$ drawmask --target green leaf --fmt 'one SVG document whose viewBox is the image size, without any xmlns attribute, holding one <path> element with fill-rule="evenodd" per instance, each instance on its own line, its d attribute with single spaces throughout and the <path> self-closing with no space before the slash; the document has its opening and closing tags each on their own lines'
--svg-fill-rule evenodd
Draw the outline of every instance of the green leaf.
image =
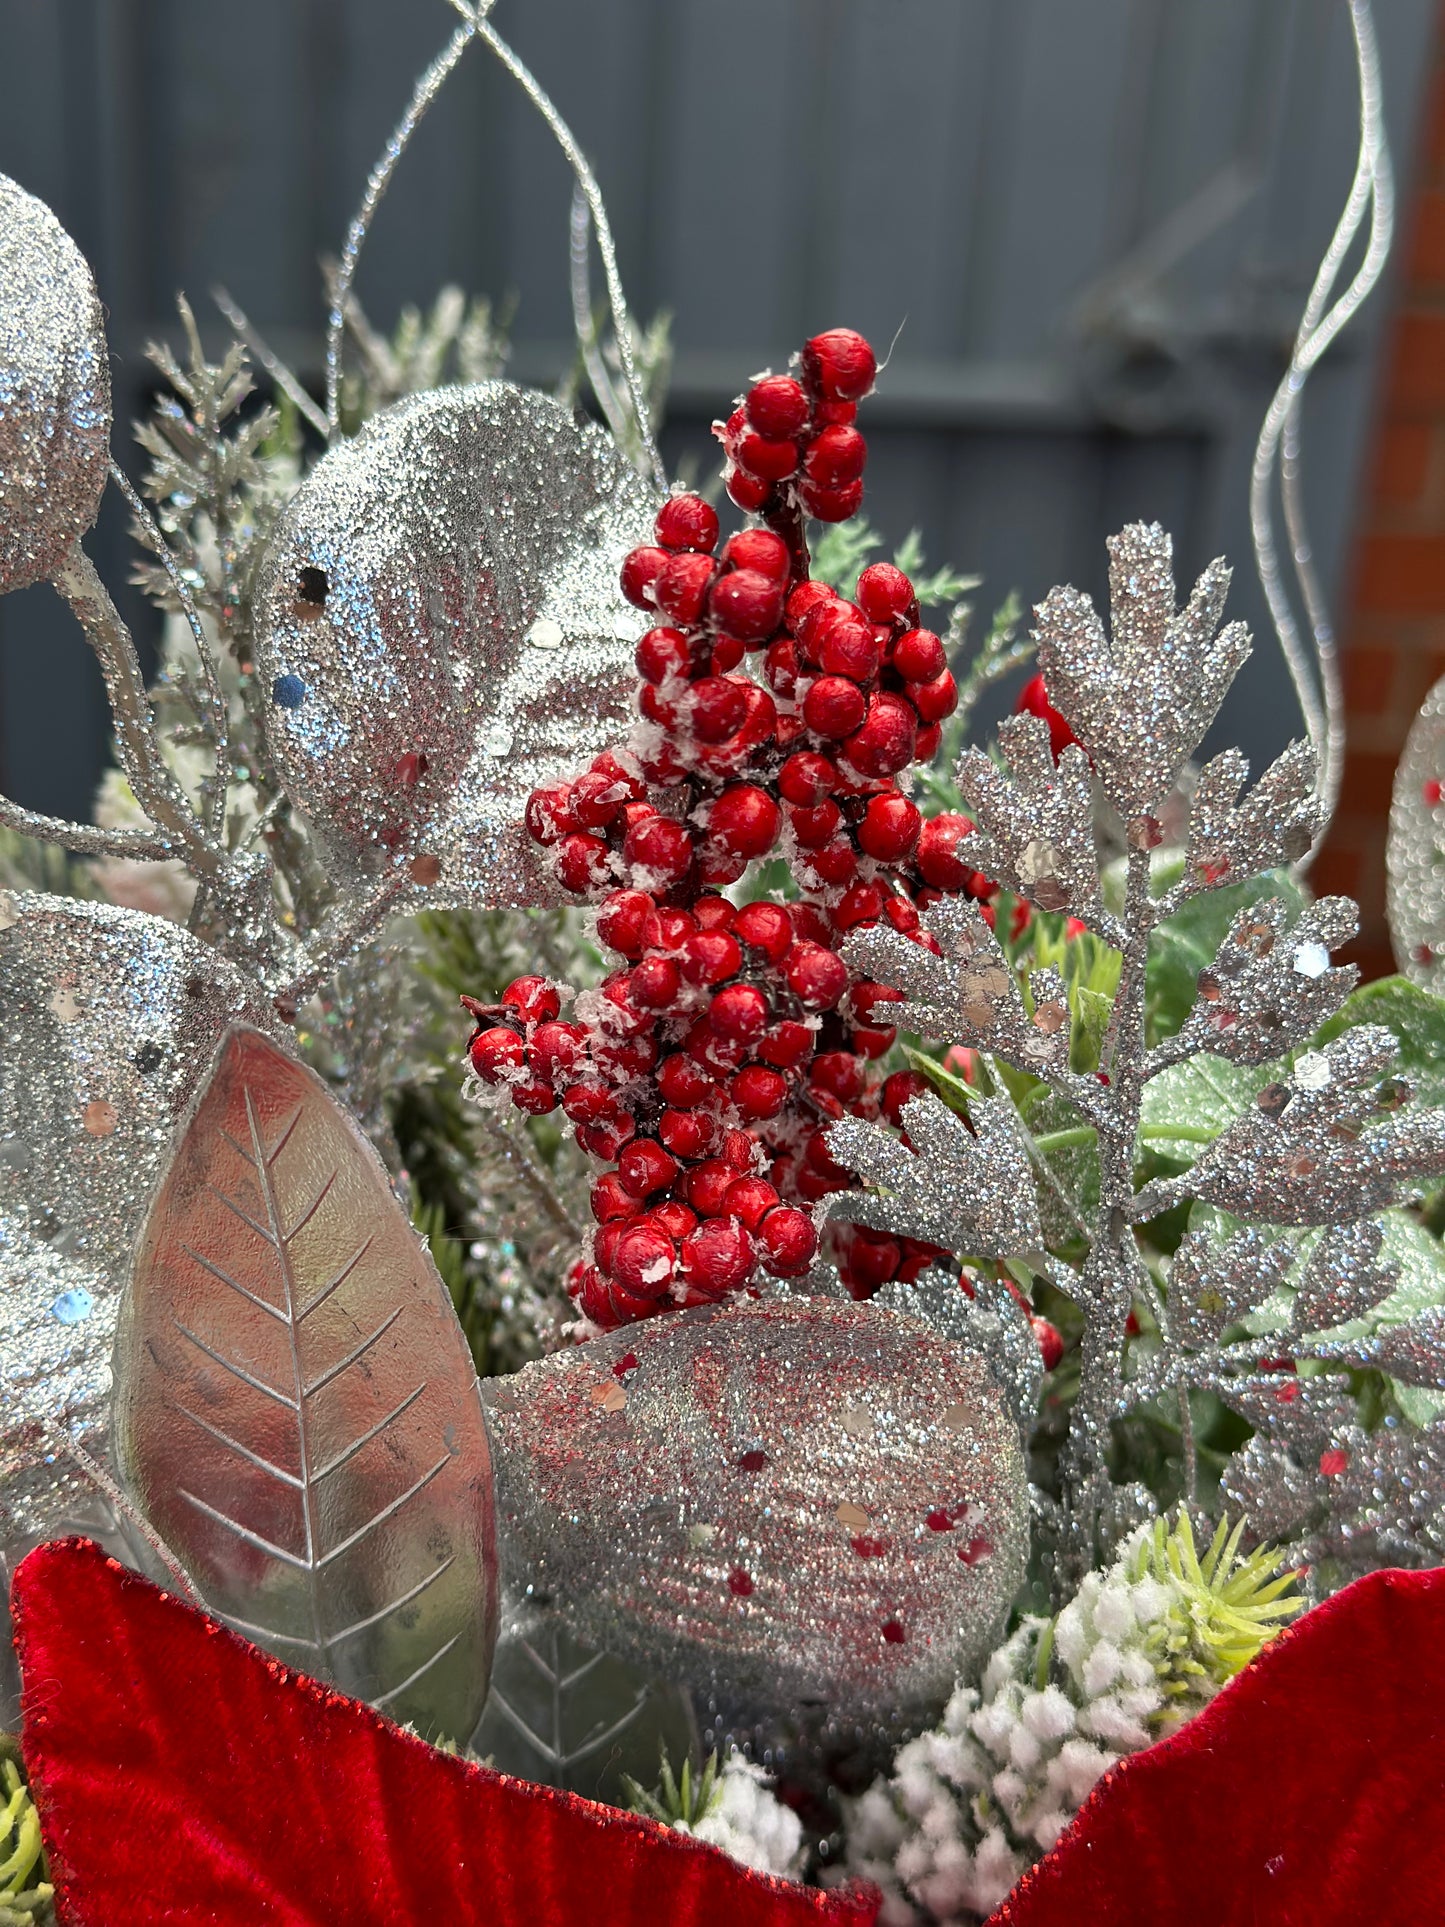
<svg viewBox="0 0 1445 1927">
<path fill-rule="evenodd" d="M 1168 1068 L 1144 1087 L 1140 1124 L 1152 1146 L 1172 1158 L 1192 1164 L 1202 1149 L 1248 1109 L 1259 1092 L 1282 1074 L 1280 1064 L 1243 1068 L 1220 1058 L 1203 1054 Z"/>
<path fill-rule="evenodd" d="M 1295 914 L 1308 899 L 1287 872 L 1273 871 L 1243 884 L 1204 893 L 1189 900 L 1177 914 L 1157 929 L 1151 939 L 1147 971 L 1146 1017 L 1150 1044 L 1179 1030 L 1195 1002 L 1198 972 L 1210 964 L 1239 911 L 1266 898 L 1279 898 Z"/>
<path fill-rule="evenodd" d="M 1351 994 L 1336 1015 L 1320 1030 L 1317 1041 L 1324 1043 L 1361 1024 L 1380 1024 L 1393 1031 L 1400 1043 L 1399 1069 L 1415 1083 L 1418 1101 L 1428 1105 L 1445 1105 L 1445 1000 L 1397 975 L 1362 986 Z"/>
<path fill-rule="evenodd" d="M 1069 998 L 1073 1020 L 1070 1053 L 1070 1066 L 1075 1072 L 1088 1073 L 1098 1070 L 1103 1042 L 1113 1008 L 1113 999 L 1109 994 L 1080 986 L 1070 988 Z"/>
<path fill-rule="evenodd" d="M 911 1068 L 929 1081 L 949 1108 L 961 1115 L 966 1115 L 971 1099 L 975 1094 L 964 1080 L 945 1068 L 941 1062 L 921 1051 L 904 1046 L 904 1054 Z"/>
</svg>

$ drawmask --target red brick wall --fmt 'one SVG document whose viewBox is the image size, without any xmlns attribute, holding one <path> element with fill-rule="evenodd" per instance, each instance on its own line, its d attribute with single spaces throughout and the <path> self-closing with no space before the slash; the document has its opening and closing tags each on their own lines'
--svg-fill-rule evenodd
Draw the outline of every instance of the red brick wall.
<svg viewBox="0 0 1445 1927">
<path fill-rule="evenodd" d="M 1353 955 L 1371 977 L 1393 969 L 1384 912 L 1384 852 L 1394 771 L 1411 722 L 1428 689 L 1445 673 L 1445 10 L 1442 6 L 1432 87 L 1412 189 L 1399 210 L 1399 278 L 1379 402 L 1372 457 L 1364 482 L 1341 630 L 1348 744 L 1340 809 L 1311 878 L 1314 889 L 1354 895 L 1362 905 L 1362 932 Z"/>
</svg>

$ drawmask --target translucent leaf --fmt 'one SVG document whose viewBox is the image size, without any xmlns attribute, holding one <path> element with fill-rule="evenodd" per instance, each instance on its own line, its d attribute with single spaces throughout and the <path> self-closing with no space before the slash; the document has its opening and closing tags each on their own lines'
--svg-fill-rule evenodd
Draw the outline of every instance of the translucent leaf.
<svg viewBox="0 0 1445 1927">
<path fill-rule="evenodd" d="M 213 1071 L 180 1135 L 142 1236 L 116 1347 L 116 1434 L 120 1463 L 145 1512 L 182 1559 L 210 1606 L 262 1646 L 428 1732 L 466 1740 L 482 1711 L 496 1629 L 496 1557 L 490 1455 L 472 1361 L 441 1281 L 394 1196 L 372 1148 L 318 1078 L 254 1030 L 236 1029 L 224 1040 Z"/>
</svg>

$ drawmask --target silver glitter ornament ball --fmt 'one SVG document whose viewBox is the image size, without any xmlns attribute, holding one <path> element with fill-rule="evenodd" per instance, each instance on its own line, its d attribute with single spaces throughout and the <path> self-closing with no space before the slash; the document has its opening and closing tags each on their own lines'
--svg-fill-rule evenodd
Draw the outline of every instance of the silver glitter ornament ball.
<svg viewBox="0 0 1445 1927">
<path fill-rule="evenodd" d="M 405 867 L 416 895 L 429 902 L 512 907 L 553 897 L 521 821 L 529 791 L 573 773 L 627 730 L 638 620 L 617 586 L 624 554 L 649 537 L 655 501 L 607 436 L 538 392 L 495 382 L 423 393 L 395 405 L 322 460 L 288 507 L 264 560 L 257 592 L 257 663 L 271 699 L 269 739 L 289 794 L 319 830 L 335 871 L 354 885 L 392 864 Z"/>
<path fill-rule="evenodd" d="M 93 525 L 107 476 L 111 414 L 109 370 L 101 307 L 91 271 L 77 247 L 48 208 L 8 178 L 0 174 L 0 594 L 41 581 L 53 573 L 77 538 Z"/>
<path fill-rule="evenodd" d="M 280 1032 L 262 993 L 216 953 L 173 924 L 118 906 L 0 890 L 0 1383 L 0 1533 L 55 1527 L 75 1473 L 56 1457 L 46 1424 L 77 1430 L 93 1450 L 105 1451 L 109 1372 L 119 1298 L 148 1200 L 169 1154 L 175 1125 L 211 1063 L 219 1038 L 238 1019 Z"/>
<path fill-rule="evenodd" d="M 933 1710 L 995 1643 L 1024 1571 L 1028 1545 L 1026 1477 L 1018 1428 L 984 1359 L 914 1320 L 872 1305 L 824 1298 L 771 1298 L 659 1317 L 487 1382 L 508 1584 L 553 1607 L 580 1638 L 757 1713 L 804 1709 L 847 1721 L 891 1723 Z"/>
</svg>

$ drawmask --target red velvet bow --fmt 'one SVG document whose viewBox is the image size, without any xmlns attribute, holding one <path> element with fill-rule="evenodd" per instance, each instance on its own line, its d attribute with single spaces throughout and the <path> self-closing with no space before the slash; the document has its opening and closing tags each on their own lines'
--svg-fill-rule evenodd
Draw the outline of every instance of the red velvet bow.
<svg viewBox="0 0 1445 1927">
<path fill-rule="evenodd" d="M 746 1872 L 719 1853 L 649 1822 L 440 1755 L 360 1706 L 292 1672 L 79 1541 L 44 1546 L 19 1567 L 13 1593 L 23 1674 L 27 1754 L 65 1927 L 113 1927 L 134 1916 L 165 1927 L 327 1927 L 371 1919 L 408 1927 L 753 1927 L 870 1927 L 877 1902 L 859 1893 L 823 1895 Z M 994 1927 L 1422 1927 L 1445 1919 L 1445 1570 L 1370 1575 L 1306 1616 L 1181 1733 L 1120 1765 L 1101 1783 L 1066 1836 L 993 1917 Z"/>
</svg>

